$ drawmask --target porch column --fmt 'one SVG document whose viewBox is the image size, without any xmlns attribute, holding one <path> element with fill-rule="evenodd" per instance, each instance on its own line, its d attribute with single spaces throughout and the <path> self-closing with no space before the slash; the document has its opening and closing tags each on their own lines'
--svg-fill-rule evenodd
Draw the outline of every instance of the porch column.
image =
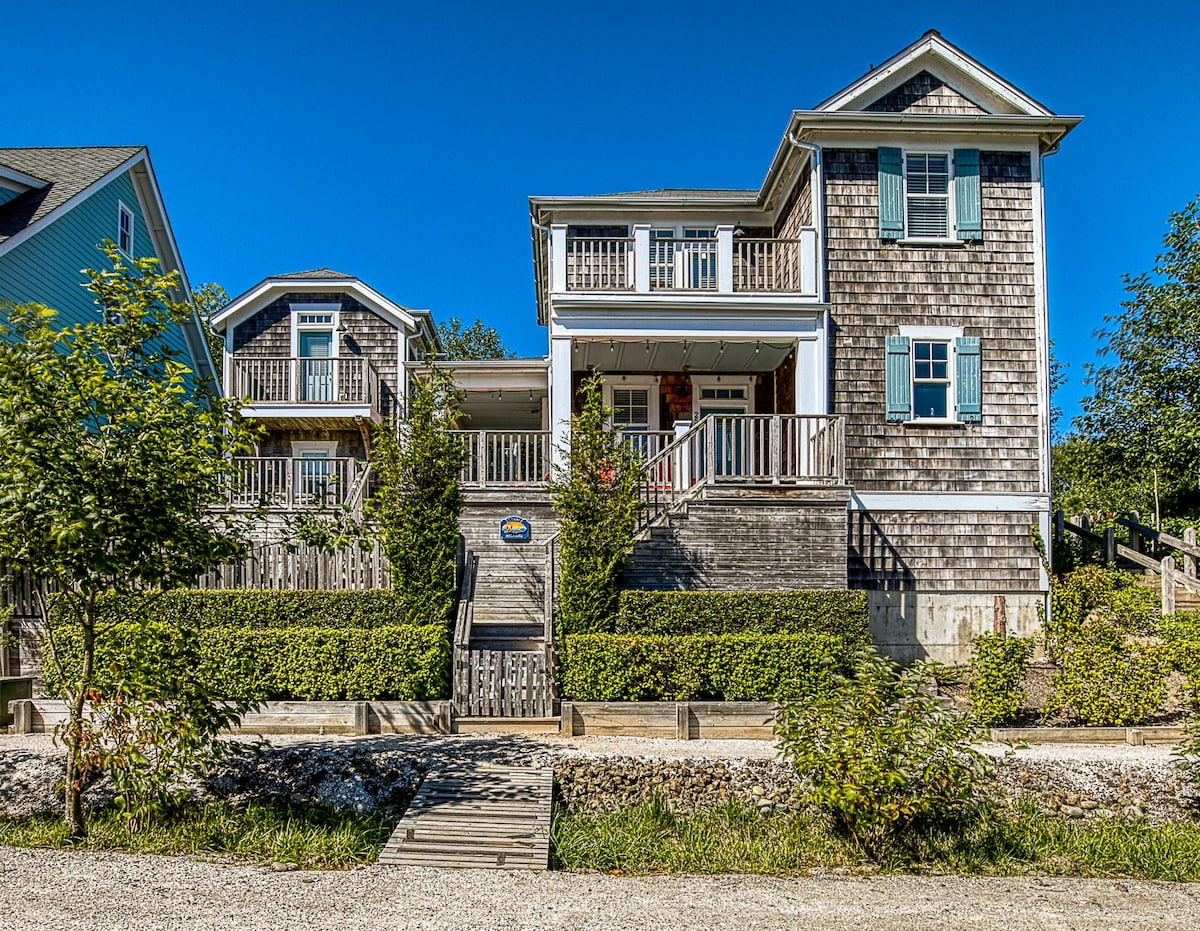
<svg viewBox="0 0 1200 931">
<path fill-rule="evenodd" d="M 733 250 L 734 246 L 733 231 L 733 225 L 716 225 L 717 251 L 717 293 L 728 294 L 733 293 Z"/>
<path fill-rule="evenodd" d="M 632 227 L 634 243 L 634 292 L 646 293 L 650 292 L 650 223 L 635 223 Z"/>
<path fill-rule="evenodd" d="M 569 336 L 551 338 L 550 397 L 551 443 L 552 441 L 551 462 L 555 472 L 566 466 L 570 431 L 570 420 L 572 409 L 572 342 Z"/>
<path fill-rule="evenodd" d="M 567 288 L 567 224 L 552 224 L 550 228 L 551 252 L 551 263 L 550 274 L 551 282 L 550 291 L 557 293 L 565 292 Z"/>
</svg>

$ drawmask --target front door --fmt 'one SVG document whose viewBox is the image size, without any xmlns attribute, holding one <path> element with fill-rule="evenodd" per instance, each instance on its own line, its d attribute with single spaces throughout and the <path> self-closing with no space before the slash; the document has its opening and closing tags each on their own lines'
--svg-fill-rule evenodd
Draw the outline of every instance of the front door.
<svg viewBox="0 0 1200 931">
<path fill-rule="evenodd" d="M 334 387 L 332 351 L 332 331 L 302 331 L 299 335 L 298 345 L 301 371 L 300 376 L 301 400 L 305 402 L 329 402 L 334 400 Z"/>
<path fill-rule="evenodd" d="M 714 431 L 715 471 L 714 478 L 735 477 L 742 474 L 744 443 L 742 425 L 746 422 L 736 417 L 747 413 L 746 404 L 738 406 L 732 405 L 710 406 L 702 405 L 700 409 L 700 418 L 711 417 L 710 428 Z"/>
</svg>

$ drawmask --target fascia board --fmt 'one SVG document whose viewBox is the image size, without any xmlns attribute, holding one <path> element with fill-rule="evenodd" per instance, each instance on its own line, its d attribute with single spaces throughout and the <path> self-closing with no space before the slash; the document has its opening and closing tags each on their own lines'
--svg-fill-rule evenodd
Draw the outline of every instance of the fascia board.
<svg viewBox="0 0 1200 931">
<path fill-rule="evenodd" d="M 411 331 L 417 328 L 416 318 L 405 309 L 393 303 L 358 280 L 336 279 L 294 279 L 268 278 L 233 300 L 214 315 L 209 322 L 217 332 L 225 332 L 227 328 L 234 327 L 260 310 L 278 296 L 287 293 L 350 293 L 370 309 L 399 327 Z"/>
<path fill-rule="evenodd" d="M 25 190 L 39 190 L 47 186 L 49 182 L 0 163 L 0 178 L 6 181 L 19 186 Z"/>
</svg>

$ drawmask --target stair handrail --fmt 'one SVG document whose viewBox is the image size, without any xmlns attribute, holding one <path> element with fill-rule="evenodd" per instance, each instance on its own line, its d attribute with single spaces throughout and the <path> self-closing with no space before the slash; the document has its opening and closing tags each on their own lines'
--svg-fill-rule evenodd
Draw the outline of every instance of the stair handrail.
<svg viewBox="0 0 1200 931">
<path fill-rule="evenodd" d="M 545 572 L 543 614 L 543 632 L 546 648 L 550 649 L 553 644 L 553 613 L 556 590 L 555 571 L 557 540 L 560 532 L 556 530 L 545 542 L 543 546 L 545 553 Z"/>
<path fill-rule="evenodd" d="M 463 575 L 460 588 L 453 643 L 455 651 L 469 649 L 473 617 L 473 607 L 479 557 L 469 550 L 465 555 Z"/>
<path fill-rule="evenodd" d="M 644 463 L 642 470 L 643 480 L 639 486 L 642 502 L 636 530 L 640 532 L 651 526 L 681 503 L 697 494 L 710 479 L 713 469 L 708 439 L 708 422 L 710 418 L 702 418 Z M 703 451 L 705 462 L 700 475 L 692 475 L 693 460 L 692 453 L 697 448 Z M 656 476 L 666 474 L 666 484 L 656 480 Z M 670 469 L 673 462 L 678 468 Z"/>
<path fill-rule="evenodd" d="M 345 506 L 355 517 L 360 516 L 365 492 L 371 473 L 371 464 L 367 462 L 349 490 L 346 497 Z"/>
</svg>

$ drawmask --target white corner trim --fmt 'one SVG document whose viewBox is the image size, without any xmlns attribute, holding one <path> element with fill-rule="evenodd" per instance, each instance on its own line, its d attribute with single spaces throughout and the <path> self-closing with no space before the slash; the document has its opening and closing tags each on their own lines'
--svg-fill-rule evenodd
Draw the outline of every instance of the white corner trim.
<svg viewBox="0 0 1200 931">
<path fill-rule="evenodd" d="M 1038 513 L 1049 513 L 1050 501 L 1048 495 L 1014 494 L 992 494 L 925 492 L 890 493 L 852 492 L 849 506 L 851 510 L 874 511 L 920 511 Z"/>
</svg>

